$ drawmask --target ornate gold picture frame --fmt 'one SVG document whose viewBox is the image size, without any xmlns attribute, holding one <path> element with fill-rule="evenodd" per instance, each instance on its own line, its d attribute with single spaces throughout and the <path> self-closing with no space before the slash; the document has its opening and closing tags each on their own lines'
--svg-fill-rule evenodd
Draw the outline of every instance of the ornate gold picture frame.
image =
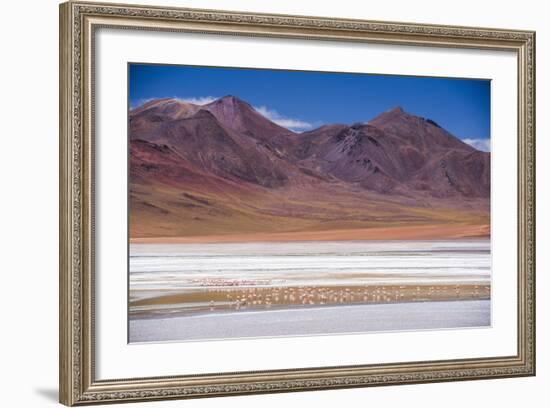
<svg viewBox="0 0 550 408">
<path fill-rule="evenodd" d="M 535 375 L 535 32 L 527 31 L 385 22 L 188 9 L 78 2 L 68 2 L 60 5 L 60 330 L 60 402 L 67 405 L 115 402 L 124 402 L 308 390 L 527 376 Z M 440 47 L 451 49 L 494 50 L 512 52 L 517 56 L 517 162 L 517 209 L 517 353 L 510 355 L 476 358 L 364 365 L 359 361 L 354 365 L 260 371 L 103 379 L 96 377 L 95 312 L 95 264 L 96 260 L 94 228 L 96 183 L 95 176 L 95 38 L 96 30 L 106 27 L 111 29 L 228 35 L 242 37 L 262 37 L 343 42 Z"/>
</svg>

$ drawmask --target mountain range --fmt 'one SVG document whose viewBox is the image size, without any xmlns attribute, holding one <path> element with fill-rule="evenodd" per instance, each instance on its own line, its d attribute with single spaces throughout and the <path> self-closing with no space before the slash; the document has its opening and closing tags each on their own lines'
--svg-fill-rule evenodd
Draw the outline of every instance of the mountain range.
<svg viewBox="0 0 550 408">
<path fill-rule="evenodd" d="M 129 112 L 130 232 L 131 238 L 201 236 L 206 235 L 314 231 L 412 225 L 458 224 L 485 225 L 489 223 L 490 189 L 490 153 L 479 151 L 452 135 L 433 120 L 413 115 L 397 107 L 366 123 L 324 125 L 312 131 L 296 133 L 269 120 L 248 103 L 234 96 L 226 96 L 204 105 L 196 105 L 172 98 L 155 99 Z"/>
</svg>

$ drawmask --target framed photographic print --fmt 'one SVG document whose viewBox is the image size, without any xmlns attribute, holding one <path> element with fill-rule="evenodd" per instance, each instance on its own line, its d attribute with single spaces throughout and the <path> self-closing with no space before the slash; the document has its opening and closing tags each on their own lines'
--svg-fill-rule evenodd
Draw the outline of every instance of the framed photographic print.
<svg viewBox="0 0 550 408">
<path fill-rule="evenodd" d="M 535 87 L 535 32 L 125 5 L 67 2 L 60 6 L 60 401 L 69 405 L 368 386 L 535 375 Z"/>
</svg>

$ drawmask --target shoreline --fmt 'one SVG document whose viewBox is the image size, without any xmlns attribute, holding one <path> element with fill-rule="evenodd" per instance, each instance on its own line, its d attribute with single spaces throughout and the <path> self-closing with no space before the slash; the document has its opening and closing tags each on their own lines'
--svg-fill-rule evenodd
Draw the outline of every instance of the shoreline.
<svg viewBox="0 0 550 408">
<path fill-rule="evenodd" d="M 431 224 L 426 225 L 394 227 L 382 227 L 351 229 L 339 229 L 323 231 L 308 231 L 261 233 L 219 234 L 215 235 L 178 237 L 144 237 L 140 238 L 130 237 L 129 242 L 133 244 L 180 243 L 214 243 L 259 242 L 287 242 L 310 241 L 349 241 L 372 240 L 425 240 L 448 239 L 490 238 L 490 224 L 479 225 L 447 224 Z"/>
<path fill-rule="evenodd" d="M 190 312 L 181 312 L 181 314 L 168 314 L 164 315 L 160 312 L 154 313 L 149 315 L 132 312 L 128 313 L 129 320 L 142 320 L 165 319 L 184 317 L 188 317 L 197 318 L 214 315 L 226 315 L 236 313 L 241 315 L 261 313 L 266 312 L 280 312 L 297 311 L 312 309 L 339 309 L 365 306 L 370 305 L 402 305 L 423 303 L 446 302 L 464 302 L 491 301 L 491 296 L 485 296 L 487 297 L 469 298 L 429 299 L 414 300 L 394 301 L 389 301 L 346 303 L 341 304 L 337 303 L 321 305 L 315 304 L 296 305 L 295 307 L 289 307 L 286 305 L 276 305 L 269 308 L 261 307 L 252 307 L 237 311 L 230 309 L 222 309 L 211 311 L 207 308 Z"/>
<path fill-rule="evenodd" d="M 265 287 L 208 287 L 192 288 L 164 294 L 160 294 L 129 300 L 129 316 L 145 316 L 158 313 L 166 313 L 195 314 L 208 311 L 213 312 L 228 311 L 239 312 L 254 309 L 267 310 L 280 307 L 294 310 L 309 306 L 323 307 L 341 305 L 366 304 L 379 304 L 427 301 L 481 300 L 490 298 L 491 292 L 490 282 L 481 279 L 471 282 L 426 283 L 372 284 L 364 283 L 341 285 L 300 285 Z"/>
</svg>

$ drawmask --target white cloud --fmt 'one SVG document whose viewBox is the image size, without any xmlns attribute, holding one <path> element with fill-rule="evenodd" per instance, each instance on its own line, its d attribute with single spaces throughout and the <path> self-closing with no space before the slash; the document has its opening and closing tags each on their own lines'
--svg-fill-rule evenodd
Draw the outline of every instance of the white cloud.
<svg viewBox="0 0 550 408">
<path fill-rule="evenodd" d="M 293 131 L 302 131 L 307 130 L 313 128 L 313 124 L 297 119 L 287 118 L 279 114 L 277 111 L 269 109 L 264 106 L 254 106 L 255 110 L 262 115 L 273 122 L 281 126 Z"/>
<path fill-rule="evenodd" d="M 470 145 L 476 149 L 481 151 L 490 152 L 491 148 L 490 141 L 490 139 L 462 139 L 462 141 Z"/>
<path fill-rule="evenodd" d="M 220 98 L 212 96 L 186 97 L 177 97 L 175 96 L 170 98 L 183 102 L 198 105 L 204 105 L 212 102 Z M 153 100 L 160 99 L 164 99 L 168 97 L 153 97 L 151 98 L 144 98 L 131 102 L 131 108 L 134 109 L 143 105 Z"/>
<path fill-rule="evenodd" d="M 134 109 L 143 105 L 157 98 L 143 98 L 133 101 L 131 101 L 130 105 L 131 109 Z"/>
<path fill-rule="evenodd" d="M 200 96 L 198 97 L 174 97 L 174 99 L 184 102 L 193 104 L 198 105 L 204 105 L 212 102 L 220 98 L 212 96 Z"/>
<path fill-rule="evenodd" d="M 255 106 L 254 109 L 263 116 L 275 123 L 290 130 L 298 132 L 311 129 L 315 126 L 308 122 L 302 120 L 286 117 L 280 114 L 276 111 L 263 106 Z M 206 105 L 220 98 L 213 96 L 180 97 L 173 96 L 172 99 L 187 103 L 198 105 Z M 131 103 L 131 108 L 134 109 L 146 103 L 156 99 L 163 99 L 167 97 L 157 98 L 146 98 L 137 100 Z"/>
</svg>

